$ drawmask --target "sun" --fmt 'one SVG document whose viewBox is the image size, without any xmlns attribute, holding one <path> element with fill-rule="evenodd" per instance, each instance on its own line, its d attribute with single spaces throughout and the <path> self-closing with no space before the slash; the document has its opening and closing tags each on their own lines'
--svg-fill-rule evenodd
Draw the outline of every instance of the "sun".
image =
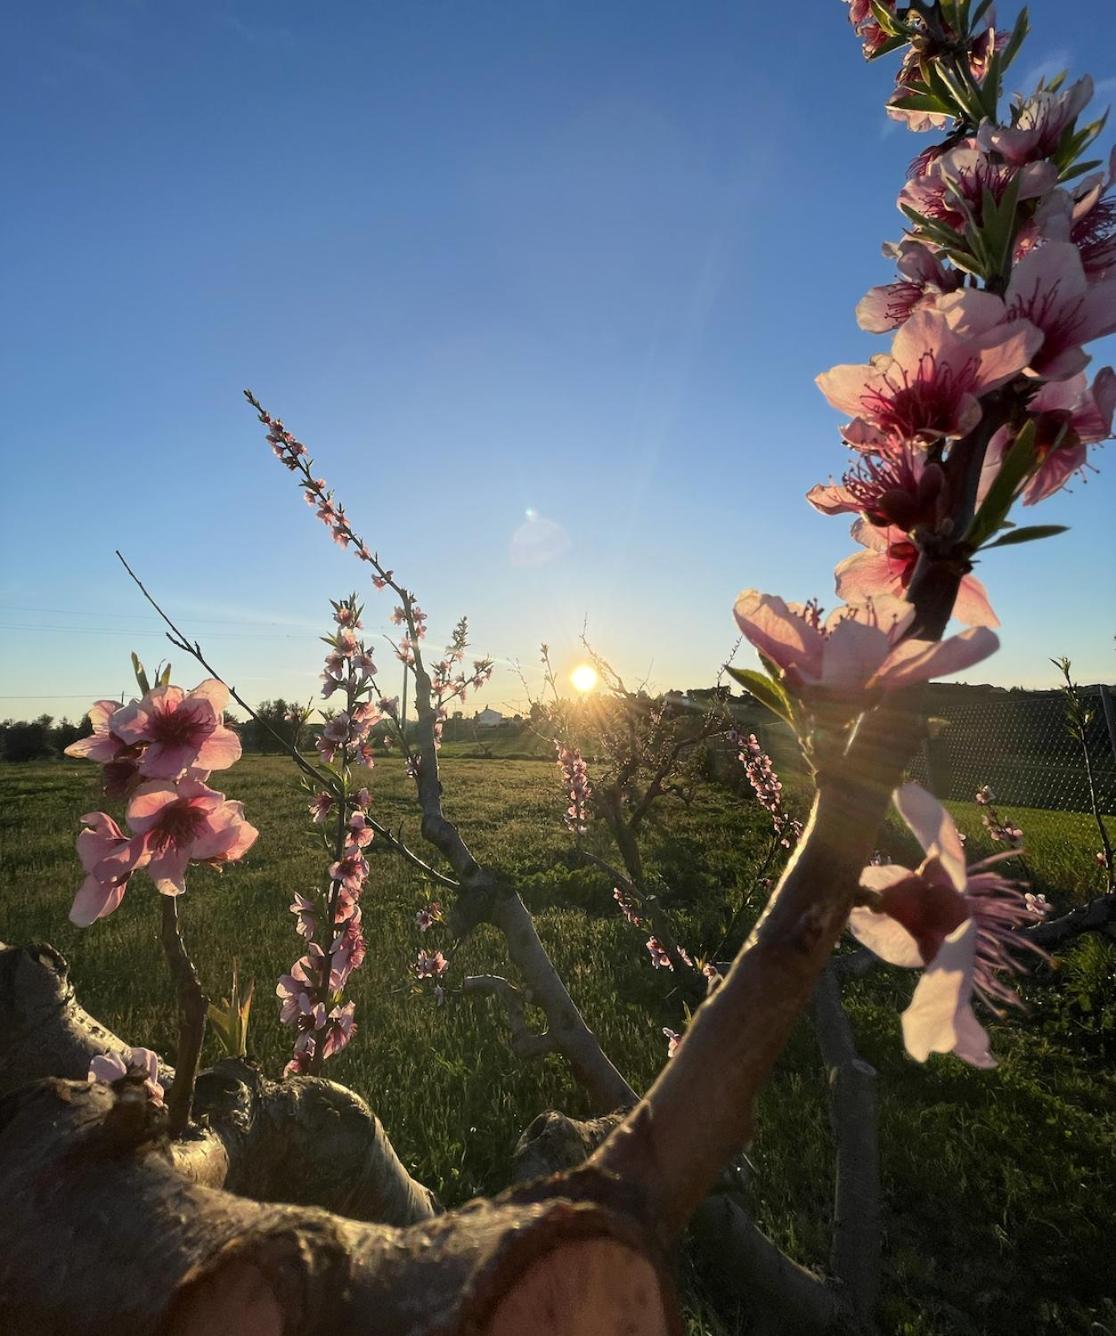
<svg viewBox="0 0 1116 1336">
<path fill-rule="evenodd" d="M 570 673 L 570 680 L 575 689 L 581 693 L 587 693 L 593 690 L 598 681 L 598 675 L 595 669 L 589 664 L 580 664 Z"/>
</svg>

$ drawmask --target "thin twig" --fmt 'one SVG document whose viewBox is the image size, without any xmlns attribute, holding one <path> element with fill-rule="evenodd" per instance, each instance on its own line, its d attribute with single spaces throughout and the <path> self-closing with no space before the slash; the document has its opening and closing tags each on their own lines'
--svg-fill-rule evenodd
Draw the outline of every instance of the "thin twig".
<svg viewBox="0 0 1116 1336">
<path fill-rule="evenodd" d="M 166 636 L 172 645 L 193 657 L 214 679 L 222 683 L 228 690 L 232 699 L 261 727 L 273 738 L 304 774 L 335 797 L 339 796 L 335 779 L 316 768 L 286 739 L 253 709 L 207 660 L 197 641 L 191 642 L 164 611 L 147 589 L 118 549 L 116 555 L 147 601 L 172 631 Z M 367 817 L 368 823 L 387 847 L 397 853 L 428 878 L 450 889 L 458 889 L 457 881 L 429 865 L 386 827 L 371 817 Z"/>
<path fill-rule="evenodd" d="M 169 1130 L 171 1136 L 179 1136 L 185 1131 L 189 1123 L 207 1016 L 208 1001 L 195 968 L 185 948 L 178 922 L 176 896 L 163 895 L 161 906 L 160 939 L 176 989 L 179 1014 L 179 1033 L 174 1076 L 168 1098 Z"/>
</svg>

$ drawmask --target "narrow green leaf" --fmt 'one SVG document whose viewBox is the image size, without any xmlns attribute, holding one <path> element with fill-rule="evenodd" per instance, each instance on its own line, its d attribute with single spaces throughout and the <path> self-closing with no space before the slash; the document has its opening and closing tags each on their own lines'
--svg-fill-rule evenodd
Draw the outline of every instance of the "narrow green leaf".
<svg viewBox="0 0 1116 1336">
<path fill-rule="evenodd" d="M 1025 6 L 1020 12 L 1010 38 L 1002 53 L 1002 68 L 1006 71 L 1013 61 L 1029 31 L 1029 12 Z"/>
<path fill-rule="evenodd" d="M 132 664 L 137 683 L 142 694 L 146 695 L 150 689 L 149 682 L 143 665 L 137 654 L 133 651 L 131 655 Z"/>
<path fill-rule="evenodd" d="M 790 701 L 783 688 L 764 674 L 754 670 L 742 669 L 729 666 L 728 671 L 735 681 L 771 711 L 788 722 L 793 722 Z"/>
<path fill-rule="evenodd" d="M 1037 540 L 1062 533 L 1067 531 L 1068 526 L 1060 525 L 1038 525 L 1018 528 L 1012 528 L 1009 532 L 989 543 L 985 544 L 981 550 L 986 551 L 992 548 L 1015 545 Z"/>
<path fill-rule="evenodd" d="M 1000 469 L 966 535 L 966 542 L 975 550 L 999 530 L 1010 509 L 1018 488 L 1029 474 L 1034 461 L 1035 447 L 1035 424 L 1032 419 L 1025 424 L 1003 458 Z"/>
</svg>

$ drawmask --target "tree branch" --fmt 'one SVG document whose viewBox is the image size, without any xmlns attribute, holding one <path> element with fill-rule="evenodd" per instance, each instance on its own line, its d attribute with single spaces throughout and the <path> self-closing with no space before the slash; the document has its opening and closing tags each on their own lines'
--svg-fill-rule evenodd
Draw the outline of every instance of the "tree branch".
<svg viewBox="0 0 1116 1336">
<path fill-rule="evenodd" d="M 169 1130 L 172 1137 L 181 1135 L 189 1124 L 195 1083 L 199 1067 L 207 1017 L 208 1001 L 195 968 L 185 948 L 180 931 L 177 912 L 177 896 L 165 896 L 161 898 L 160 940 L 176 989 L 179 1018 L 179 1032 L 175 1066 L 175 1076 L 168 1097 Z"/>
<path fill-rule="evenodd" d="M 503 1004 L 507 1014 L 511 1036 L 510 1047 L 516 1056 L 523 1059 L 534 1059 L 557 1050 L 557 1043 L 548 1031 L 541 1034 L 532 1032 L 526 1021 L 525 1008 L 528 1000 L 523 993 L 506 979 L 495 975 L 467 976 L 462 983 L 462 992 L 492 996 L 500 1000 Z"/>
<path fill-rule="evenodd" d="M 837 978 L 831 967 L 822 972 L 815 994 L 815 1025 L 819 1046 L 828 1075 L 830 1094 L 830 1116 L 837 1147 L 837 1157 L 832 1256 L 833 1272 L 845 1287 L 851 1307 L 863 1324 L 871 1325 L 879 1290 L 881 1242 L 881 1206 L 876 1069 L 859 1057 L 851 1024 L 843 1007 Z"/>
</svg>

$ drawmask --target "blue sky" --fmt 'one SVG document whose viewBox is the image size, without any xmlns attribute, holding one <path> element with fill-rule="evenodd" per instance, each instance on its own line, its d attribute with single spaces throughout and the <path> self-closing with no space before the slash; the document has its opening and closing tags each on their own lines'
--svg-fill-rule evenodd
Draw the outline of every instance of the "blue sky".
<svg viewBox="0 0 1116 1336">
<path fill-rule="evenodd" d="M 2 385 L 8 466 L 0 595 L 0 715 L 80 713 L 93 696 L 129 688 L 128 650 L 161 658 L 160 631 L 112 555 L 117 546 L 247 698 L 313 693 L 325 603 L 362 580 L 359 564 L 332 545 L 270 453 L 239 391 L 247 384 L 309 444 L 356 526 L 419 594 L 436 637 L 468 612 L 478 650 L 532 666 L 541 639 L 570 667 L 585 617 L 592 640 L 624 671 L 666 688 L 711 681 L 734 638 L 731 603 L 742 585 L 832 601 L 832 565 L 853 549 L 843 521 L 814 515 L 801 495 L 845 463 L 834 415 L 811 382 L 830 364 L 863 359 L 883 345 L 856 329 L 852 309 L 865 288 L 890 276 L 878 244 L 900 233 L 894 199 L 919 141 L 882 115 L 893 62 L 864 67 L 838 0 L 792 5 L 535 0 L 531 3 L 164 3 L 106 0 L 16 7 L 9 14 L 4 142 Z M 1002 652 L 971 677 L 1031 685 L 1051 681 L 1048 655 L 1070 654 L 1082 680 L 1111 679 L 1116 573 L 1111 447 L 1098 453 L 1102 474 L 1043 505 L 1041 521 L 1074 526 L 1060 539 L 991 555 L 980 570 L 1004 623 Z M 1105 102 L 1116 92 L 1116 14 L 1108 0 L 1040 1 L 1013 83 L 1026 87 L 1041 69 L 1092 69 Z M 513 674 L 502 669 L 485 698 L 496 707 L 522 699 Z M 386 627 L 391 602 L 369 593 L 369 627 Z M 1112 340 L 1093 348 L 1095 366 L 1116 356 Z M 176 679 L 190 686 L 200 673 L 176 661 Z"/>
</svg>

